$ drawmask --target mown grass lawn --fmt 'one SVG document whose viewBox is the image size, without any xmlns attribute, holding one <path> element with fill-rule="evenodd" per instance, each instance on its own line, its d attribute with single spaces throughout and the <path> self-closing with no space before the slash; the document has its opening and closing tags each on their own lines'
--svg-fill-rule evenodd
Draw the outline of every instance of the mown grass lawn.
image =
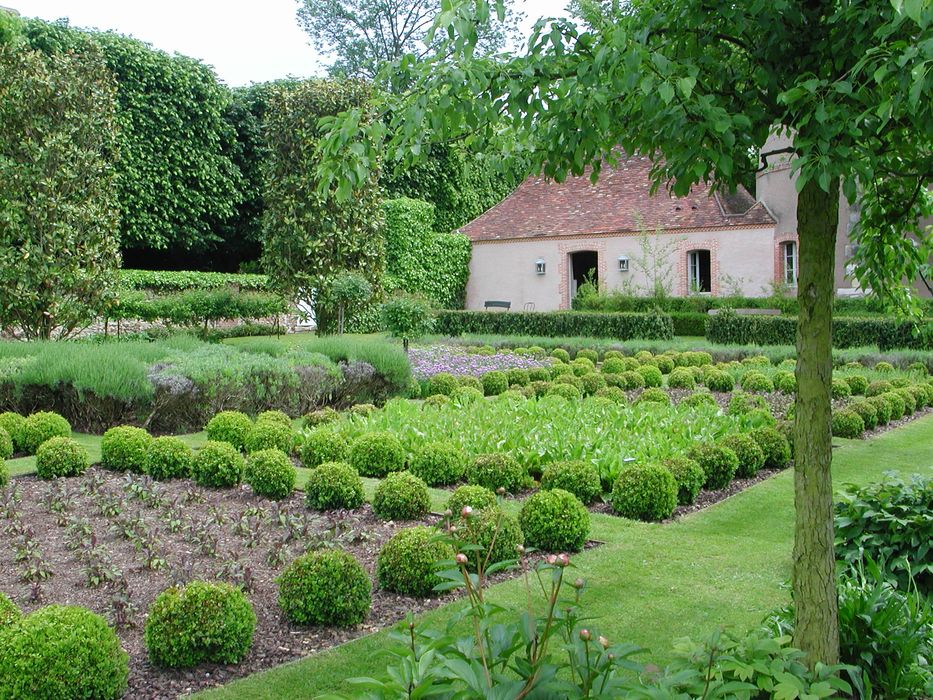
<svg viewBox="0 0 933 700">
<path fill-rule="evenodd" d="M 664 663 L 673 638 L 687 635 L 701 638 L 722 625 L 741 632 L 759 623 L 768 612 L 787 601 L 793 537 L 793 474 L 788 470 L 710 508 L 669 525 L 643 524 L 603 515 L 594 515 L 592 536 L 607 544 L 574 557 L 580 575 L 588 579 L 587 612 L 596 617 L 592 627 L 614 640 L 628 640 L 647 648 L 642 660 Z M 196 695 L 201 700 L 242 700 L 308 698 L 330 691 L 349 691 L 348 677 L 379 674 L 386 664 L 379 654 L 387 642 L 387 632 L 380 632 L 313 656 Z M 835 440 L 834 481 L 838 490 L 845 483 L 864 484 L 878 479 L 884 471 L 923 472 L 933 468 L 933 417 L 928 416 L 869 441 Z M 515 580 L 494 586 L 489 595 L 498 602 L 518 608 L 526 603 L 522 582 Z M 458 601 L 423 616 L 420 621 L 440 628 Z M 435 507 L 442 506 L 442 493 L 434 492 Z"/>
</svg>

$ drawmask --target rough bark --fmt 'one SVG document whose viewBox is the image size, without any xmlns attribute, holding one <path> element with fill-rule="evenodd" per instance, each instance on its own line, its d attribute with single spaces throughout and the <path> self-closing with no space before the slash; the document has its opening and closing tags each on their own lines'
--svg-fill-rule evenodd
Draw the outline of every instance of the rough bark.
<svg viewBox="0 0 933 700">
<path fill-rule="evenodd" d="M 794 645 L 807 653 L 809 663 L 837 663 L 839 655 L 838 614 L 833 536 L 833 511 L 831 469 L 831 401 L 832 349 L 831 340 L 835 239 L 838 216 L 838 180 L 833 180 L 827 193 L 814 182 L 809 182 L 799 194 L 797 208 L 800 268 L 798 281 L 797 382 L 795 437 L 795 540 L 793 558 L 793 589 L 796 614 Z"/>
</svg>

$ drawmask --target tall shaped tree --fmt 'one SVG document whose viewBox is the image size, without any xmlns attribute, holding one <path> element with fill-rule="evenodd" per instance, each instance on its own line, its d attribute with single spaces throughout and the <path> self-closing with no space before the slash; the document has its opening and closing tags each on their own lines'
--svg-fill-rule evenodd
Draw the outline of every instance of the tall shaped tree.
<svg viewBox="0 0 933 700">
<path fill-rule="evenodd" d="M 917 215 L 929 210 L 926 186 L 933 177 L 933 4 L 928 0 L 750 0 L 746 2 L 712 2 L 708 0 L 636 0 L 620 9 L 616 3 L 591 3 L 586 26 L 567 21 L 539 23 L 525 53 L 502 60 L 475 53 L 475 28 L 489 22 L 491 9 L 486 0 L 462 0 L 448 4 L 437 20 L 437 35 L 452 37 L 449 45 L 424 61 L 405 58 L 384 75 L 408 90 L 387 95 L 382 113 L 388 129 L 375 119 L 365 126 L 354 109 L 333 120 L 323 145 L 326 167 L 321 186 L 330 188 L 359 179 L 359 169 L 385 148 L 387 163 L 415 162 L 436 143 L 457 140 L 491 151 L 516 147 L 529 156 L 534 169 L 558 180 L 587 171 L 597 179 L 604 162 L 613 162 L 622 150 L 654 156 L 653 182 L 683 196 L 697 181 L 728 189 L 749 176 L 759 161 L 778 154 L 761 151 L 773 129 L 785 128 L 793 135 L 793 145 L 780 151 L 792 158 L 799 195 L 797 209 L 800 252 L 795 481 L 796 532 L 793 559 L 793 584 L 797 615 L 796 641 L 814 663 L 838 660 L 838 639 L 832 511 L 830 397 L 834 243 L 839 190 L 852 202 L 861 193 L 872 215 L 860 233 L 859 266 L 877 293 L 907 309 L 913 300 L 902 279 L 913 279 L 929 265 L 932 238 L 917 225 Z"/>
</svg>

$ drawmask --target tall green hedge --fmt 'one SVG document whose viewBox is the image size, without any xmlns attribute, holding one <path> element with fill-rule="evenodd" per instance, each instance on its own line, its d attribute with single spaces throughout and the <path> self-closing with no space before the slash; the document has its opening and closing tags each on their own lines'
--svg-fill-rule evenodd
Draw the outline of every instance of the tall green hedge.
<svg viewBox="0 0 933 700">
<path fill-rule="evenodd" d="M 240 292 L 230 289 L 194 289 L 180 292 L 154 296 L 138 291 L 126 291 L 121 294 L 120 303 L 110 310 L 108 318 L 114 320 L 137 319 L 152 322 L 166 322 L 171 324 L 187 326 L 202 325 L 208 322 L 226 320 L 256 320 L 275 316 L 287 312 L 287 304 L 283 298 L 274 294 L 259 292 Z"/>
<path fill-rule="evenodd" d="M 269 287 L 266 275 L 191 271 L 165 271 L 124 269 L 119 271 L 118 278 L 119 286 L 124 289 L 137 290 L 148 290 L 161 293 L 194 290 L 233 288 L 244 290 L 263 291 Z"/>
<path fill-rule="evenodd" d="M 455 336 L 467 333 L 513 335 L 533 335 L 550 337 L 565 336 L 583 336 L 615 338 L 620 340 L 635 339 L 673 339 L 673 323 L 671 317 L 662 313 L 591 313 L 567 311 L 555 312 L 497 312 L 475 311 L 442 311 L 436 317 L 435 331 L 444 335 Z"/>
</svg>

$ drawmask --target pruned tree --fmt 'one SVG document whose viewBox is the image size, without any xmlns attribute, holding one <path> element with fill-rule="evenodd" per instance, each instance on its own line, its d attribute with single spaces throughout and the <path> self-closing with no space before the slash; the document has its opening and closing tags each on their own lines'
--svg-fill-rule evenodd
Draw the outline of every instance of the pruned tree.
<svg viewBox="0 0 933 700">
<path fill-rule="evenodd" d="M 840 191 L 871 213 L 859 234 L 858 271 L 890 305 L 909 311 L 913 300 L 907 280 L 918 278 L 928 264 L 932 237 L 916 223 L 916 216 L 929 212 L 926 187 L 933 177 L 933 3 L 923 0 L 859 3 L 842 0 L 776 0 L 734 3 L 699 0 L 639 0 L 624 6 L 593 1 L 585 26 L 566 20 L 538 24 L 525 54 L 499 60 L 475 54 L 475 27 L 489 22 L 490 6 L 482 0 L 462 0 L 444 6 L 434 36 L 450 36 L 449 58 L 398 63 L 384 74 L 407 91 L 387 97 L 379 119 L 361 129 L 358 110 L 337 118 L 325 140 L 326 183 L 344 182 L 377 153 L 386 152 L 387 162 L 410 163 L 424 156 L 434 143 L 460 140 L 474 147 L 495 150 L 503 140 L 524 145 L 533 169 L 558 180 L 588 172 L 595 178 L 624 151 L 654 157 L 653 182 L 684 196 L 696 182 L 707 181 L 713 189 L 728 189 L 751 176 L 759 163 L 780 154 L 791 157 L 798 191 L 797 215 L 800 251 L 796 425 L 794 592 L 796 614 L 795 641 L 812 662 L 836 663 L 839 649 L 833 537 L 831 458 L 831 321 L 834 291 L 834 254 Z M 770 152 L 761 150 L 775 129 L 788 129 L 793 144 Z"/>
</svg>

